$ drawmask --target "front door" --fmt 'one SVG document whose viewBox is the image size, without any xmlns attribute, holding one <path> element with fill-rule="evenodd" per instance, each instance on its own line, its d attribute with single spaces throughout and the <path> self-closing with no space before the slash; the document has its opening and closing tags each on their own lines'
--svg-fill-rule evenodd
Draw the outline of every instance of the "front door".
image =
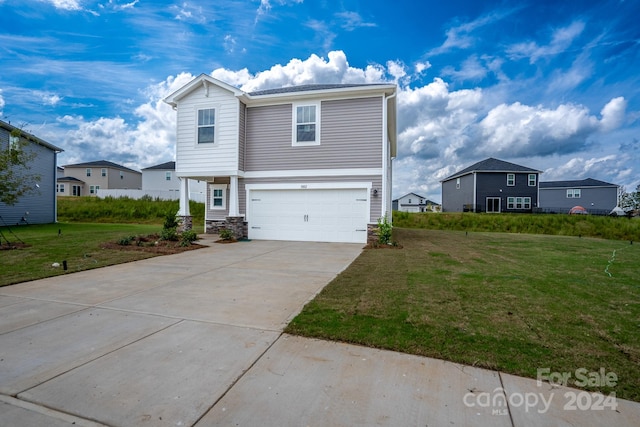
<svg viewBox="0 0 640 427">
<path fill-rule="evenodd" d="M 486 202 L 486 212 L 491 213 L 500 213 L 500 198 L 498 197 L 487 197 Z"/>
</svg>

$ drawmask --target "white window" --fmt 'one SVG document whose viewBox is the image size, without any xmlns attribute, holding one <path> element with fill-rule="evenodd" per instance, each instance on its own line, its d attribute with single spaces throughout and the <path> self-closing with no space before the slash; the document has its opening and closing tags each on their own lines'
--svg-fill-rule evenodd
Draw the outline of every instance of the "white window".
<svg viewBox="0 0 640 427">
<path fill-rule="evenodd" d="M 64 184 L 57 184 L 56 187 L 56 191 L 59 193 L 64 193 L 65 189 L 65 188 Z"/>
<path fill-rule="evenodd" d="M 210 186 L 210 209 L 215 210 L 222 210 L 226 209 L 226 193 L 227 185 L 214 184 Z"/>
<path fill-rule="evenodd" d="M 460 178 L 457 178 L 456 181 L 456 189 L 460 189 Z"/>
<path fill-rule="evenodd" d="M 90 177 L 92 172 L 91 168 L 86 168 L 86 176 L 89 177 Z"/>
<path fill-rule="evenodd" d="M 197 140 L 198 144 L 203 143 L 214 143 L 215 137 L 215 109 L 211 108 L 207 109 L 198 109 L 198 117 Z"/>
<path fill-rule="evenodd" d="M 507 209 L 531 209 L 531 197 L 508 197 L 507 200 Z"/>
<path fill-rule="evenodd" d="M 90 188 L 90 194 L 97 194 L 98 189 L 99 191 L 100 186 L 95 186 L 91 185 Z"/>
<path fill-rule="evenodd" d="M 101 175 L 102 177 L 106 177 L 107 175 L 107 170 L 106 168 L 102 168 L 101 171 Z"/>
<path fill-rule="evenodd" d="M 292 145 L 320 145 L 320 106 L 319 102 L 314 104 L 293 104 L 293 141 Z"/>
<path fill-rule="evenodd" d="M 537 182 L 536 175 L 537 174 L 529 174 L 528 177 L 528 185 L 531 186 L 536 186 L 536 180 Z"/>
<path fill-rule="evenodd" d="M 20 140 L 20 137 L 11 135 L 9 139 L 9 149 L 10 151 L 14 150 L 17 146 Z"/>
<path fill-rule="evenodd" d="M 76 185 L 73 185 L 72 188 L 72 192 L 73 196 L 81 196 L 81 187 Z"/>
<path fill-rule="evenodd" d="M 507 186 L 515 186 L 515 174 L 513 174 L 509 173 L 508 175 L 507 173 Z"/>
<path fill-rule="evenodd" d="M 124 172 L 122 171 L 120 171 L 119 176 L 120 174 L 120 178 L 121 180 L 124 179 Z"/>
<path fill-rule="evenodd" d="M 567 198 L 580 198 L 581 196 L 581 189 L 567 189 Z"/>
<path fill-rule="evenodd" d="M 165 180 L 167 181 L 171 181 L 172 176 L 171 172 L 167 171 L 166 173 L 165 171 Z"/>
</svg>

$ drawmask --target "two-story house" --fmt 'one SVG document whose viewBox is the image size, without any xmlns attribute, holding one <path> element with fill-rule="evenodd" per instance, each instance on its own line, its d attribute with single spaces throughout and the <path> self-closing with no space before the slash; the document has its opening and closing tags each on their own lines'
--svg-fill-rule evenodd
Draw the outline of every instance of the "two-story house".
<svg viewBox="0 0 640 427">
<path fill-rule="evenodd" d="M 404 212 L 430 212 L 428 211 L 437 212 L 440 210 L 440 205 L 422 196 L 415 193 L 408 193 L 401 197 L 392 201 L 393 210 Z"/>
<path fill-rule="evenodd" d="M 104 160 L 67 165 L 64 166 L 64 178 L 58 178 L 58 195 L 63 196 L 95 196 L 99 189 L 142 189 L 142 173 L 109 161 Z"/>
<path fill-rule="evenodd" d="M 189 228 L 190 214 L 188 207 L 188 178 L 207 182 L 207 200 L 205 216 L 205 230 L 214 233 L 222 227 L 233 229 L 237 238 L 365 243 L 376 227 L 378 219 L 387 215 L 391 221 L 391 160 L 396 156 L 396 84 L 340 84 L 308 85 L 257 91 L 248 93 L 207 75 L 202 74 L 164 100 L 177 111 L 176 173 L 182 179 L 179 216 Z"/>
<path fill-rule="evenodd" d="M 539 175 L 542 171 L 493 158 L 488 158 L 457 172 L 441 181 L 442 189 L 442 208 L 443 212 L 513 212 L 517 213 L 530 212 L 539 205 Z"/>
<path fill-rule="evenodd" d="M 57 206 L 55 189 L 57 168 L 57 154 L 64 150 L 6 122 L 0 120 L 0 150 L 10 150 L 13 142 L 11 138 L 18 138 L 26 142 L 25 151 L 35 154 L 28 165 L 28 173 L 39 176 L 40 180 L 35 184 L 33 191 L 19 198 L 15 204 L 9 205 L 0 202 L 0 226 L 20 224 L 43 224 L 57 222 Z M 20 174 L 19 170 L 9 171 L 13 173 Z"/>
<path fill-rule="evenodd" d="M 175 161 L 170 161 L 142 169 L 142 193 L 156 197 L 165 198 L 161 195 L 171 194 L 177 197 L 168 197 L 168 199 L 174 200 L 179 198 L 180 184 L 180 178 L 175 174 Z M 190 199 L 196 201 L 201 202 L 205 202 L 206 183 L 202 181 L 192 180 L 189 183 Z"/>
<path fill-rule="evenodd" d="M 606 215 L 610 213 L 612 209 L 618 206 L 618 185 L 609 183 L 589 178 L 581 180 L 554 181 L 540 182 L 540 208 L 547 212 L 567 213 L 572 208 L 576 206 L 582 206 L 590 213 Z"/>
</svg>

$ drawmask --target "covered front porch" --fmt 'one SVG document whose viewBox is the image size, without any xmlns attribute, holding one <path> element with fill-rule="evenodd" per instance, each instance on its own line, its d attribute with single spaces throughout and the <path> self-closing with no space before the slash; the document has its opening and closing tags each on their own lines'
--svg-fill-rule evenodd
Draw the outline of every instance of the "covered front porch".
<svg viewBox="0 0 640 427">
<path fill-rule="evenodd" d="M 180 188 L 179 209 L 177 215 L 183 230 L 192 229 L 193 225 L 189 204 L 189 178 L 206 182 L 205 217 L 204 229 L 206 234 L 219 234 L 222 229 L 231 230 L 235 239 L 245 239 L 248 235 L 246 219 L 244 213 L 240 214 L 240 206 L 238 186 L 238 175 L 227 175 L 225 176 L 189 177 L 180 177 Z"/>
</svg>

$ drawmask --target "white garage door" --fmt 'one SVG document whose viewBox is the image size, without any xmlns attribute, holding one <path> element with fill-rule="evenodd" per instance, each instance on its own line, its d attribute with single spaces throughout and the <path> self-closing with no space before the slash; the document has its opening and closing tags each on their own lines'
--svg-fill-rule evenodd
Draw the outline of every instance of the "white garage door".
<svg viewBox="0 0 640 427">
<path fill-rule="evenodd" d="M 249 238 L 254 239 L 362 243 L 366 243 L 369 206 L 368 189 L 288 189 L 286 190 L 252 190 L 249 195 Z"/>
</svg>

